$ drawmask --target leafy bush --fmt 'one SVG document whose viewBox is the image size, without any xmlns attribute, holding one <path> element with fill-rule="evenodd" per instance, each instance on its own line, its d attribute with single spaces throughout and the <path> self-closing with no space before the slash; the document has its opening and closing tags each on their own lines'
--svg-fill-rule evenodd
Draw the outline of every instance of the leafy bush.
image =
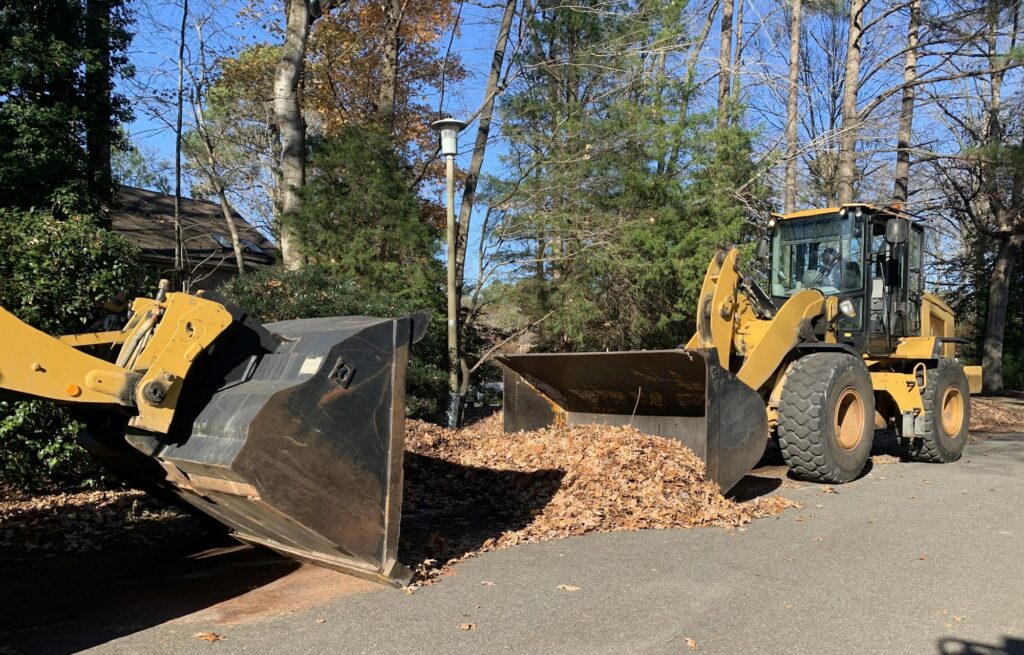
<svg viewBox="0 0 1024 655">
<path fill-rule="evenodd" d="M 141 287 L 142 277 L 135 248 L 120 236 L 99 228 L 88 216 L 59 221 L 44 213 L 0 210 L 0 294 L 0 305 L 27 323 L 50 334 L 84 331 L 103 315 L 102 302 L 120 290 L 133 295 Z M 98 469 L 74 440 L 81 427 L 67 410 L 52 403 L 35 400 L 0 403 L 0 482 L 24 488 L 33 488 L 55 483 L 76 485 L 93 483 L 100 478 Z"/>
<path fill-rule="evenodd" d="M 322 267 L 308 266 L 296 271 L 275 269 L 245 274 L 236 278 L 220 289 L 225 296 L 263 322 L 271 322 L 290 319 L 353 315 L 396 317 L 428 309 L 434 309 L 430 326 L 424 339 L 413 347 L 407 379 L 407 414 L 412 417 L 436 418 L 441 414 L 447 387 L 445 331 L 445 317 L 439 306 L 443 299 L 439 292 L 434 294 L 420 293 L 410 297 L 360 285 L 350 278 L 339 276 Z"/>
</svg>

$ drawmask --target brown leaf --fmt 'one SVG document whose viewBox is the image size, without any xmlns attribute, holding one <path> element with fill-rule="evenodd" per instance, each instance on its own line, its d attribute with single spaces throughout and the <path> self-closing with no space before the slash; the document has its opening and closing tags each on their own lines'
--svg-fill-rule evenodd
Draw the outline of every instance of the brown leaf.
<svg viewBox="0 0 1024 655">
<path fill-rule="evenodd" d="M 577 586 L 563 584 L 559 584 L 557 588 L 564 591 L 573 592 L 578 592 L 581 588 Z"/>
<path fill-rule="evenodd" d="M 920 554 L 922 555 L 919 555 L 918 560 L 919 560 L 923 561 L 928 559 L 928 556 L 924 554 Z"/>
<path fill-rule="evenodd" d="M 495 586 L 495 583 L 490 581 L 484 581 L 480 582 L 481 586 L 486 586 L 491 587 Z"/>
<path fill-rule="evenodd" d="M 687 637 L 685 641 L 687 645 L 691 650 L 695 651 L 700 648 L 700 644 L 691 638 Z"/>
<path fill-rule="evenodd" d="M 201 632 L 193 634 L 193 637 L 202 640 L 209 642 L 215 642 L 226 639 L 224 636 L 213 632 Z"/>
<path fill-rule="evenodd" d="M 471 631 L 476 630 L 476 624 L 472 623 L 462 623 L 459 625 L 459 629 L 465 631 Z"/>
<path fill-rule="evenodd" d="M 677 440 L 643 434 L 628 426 L 555 426 L 530 432 L 505 434 L 500 412 L 454 431 L 418 420 L 406 420 L 406 450 L 421 456 L 405 458 L 404 510 L 410 514 L 461 513 L 481 504 L 526 515 L 527 521 L 520 527 L 482 538 L 480 534 L 433 536 L 431 527 L 406 532 L 410 559 L 419 563 L 414 569 L 418 585 L 434 584 L 467 557 L 504 548 L 596 532 L 714 526 L 740 529 L 756 518 L 776 516 L 796 503 L 780 497 L 764 497 L 743 503 L 723 497 L 717 485 L 708 479 L 703 461 Z M 501 472 L 502 477 L 465 474 L 469 468 Z"/>
<path fill-rule="evenodd" d="M 827 494 L 834 494 L 838 493 L 833 487 L 826 485 L 822 487 L 821 488 L 822 493 Z"/>
</svg>

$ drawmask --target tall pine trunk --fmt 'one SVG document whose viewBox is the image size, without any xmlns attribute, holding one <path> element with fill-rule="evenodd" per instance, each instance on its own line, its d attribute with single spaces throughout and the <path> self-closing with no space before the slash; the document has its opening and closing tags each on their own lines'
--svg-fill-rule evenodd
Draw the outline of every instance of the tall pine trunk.
<svg viewBox="0 0 1024 655">
<path fill-rule="evenodd" d="M 378 92 L 377 109 L 377 117 L 390 128 L 393 124 L 396 97 L 401 24 L 403 19 L 403 13 L 402 0 L 384 0 L 384 19 L 387 37 L 386 37 L 381 65 L 381 84 Z"/>
<path fill-rule="evenodd" d="M 842 123 L 839 142 L 838 199 L 840 203 L 851 203 L 854 199 L 854 186 L 856 175 L 856 147 L 858 138 L 859 120 L 857 105 L 859 85 L 861 54 L 861 41 L 863 30 L 863 15 L 867 0 L 850 0 L 850 15 L 842 101 Z"/>
<path fill-rule="evenodd" d="M 282 142 L 281 165 L 281 214 L 279 218 L 279 237 L 284 266 L 289 269 L 298 269 L 302 263 L 298 245 L 289 224 L 289 218 L 299 210 L 301 203 L 300 191 L 305 183 L 305 168 L 306 160 L 305 125 L 301 109 L 300 87 L 310 26 L 313 18 L 311 9 L 307 0 L 288 0 L 286 4 L 286 19 L 285 38 L 274 80 L 274 111 Z"/>
<path fill-rule="evenodd" d="M 897 139 L 897 147 L 893 201 L 902 204 L 908 202 L 909 192 L 910 151 L 913 130 L 913 118 L 915 102 L 915 85 L 917 78 L 917 52 L 919 36 L 921 0 L 913 0 L 910 6 L 907 40 L 907 51 L 905 59 L 902 96 Z"/>
<path fill-rule="evenodd" d="M 89 0 L 86 4 L 86 17 L 85 34 L 90 57 L 85 66 L 85 83 L 88 111 L 86 117 L 86 134 L 89 180 L 92 192 L 102 200 L 110 201 L 113 188 L 111 165 L 111 125 L 113 110 L 111 102 L 110 39 L 111 0 Z"/>
<path fill-rule="evenodd" d="M 801 0 L 792 0 L 790 28 L 790 55 L 788 77 L 787 117 L 785 134 L 786 138 L 786 154 L 784 202 L 784 210 L 787 214 L 796 210 L 797 164 L 798 140 L 798 115 L 800 50 L 801 28 Z"/>
<path fill-rule="evenodd" d="M 999 239 L 999 244 L 989 284 L 989 293 L 982 358 L 983 376 L 983 390 L 990 392 L 1002 391 L 1004 387 L 1003 370 L 1003 350 L 1006 322 L 1008 310 L 1010 284 L 1015 267 L 1022 255 L 1022 245 L 1024 245 L 1024 233 L 1016 232 Z"/>
<path fill-rule="evenodd" d="M 719 64 L 718 111 L 718 127 L 726 126 L 729 113 L 730 89 L 730 74 L 732 54 L 733 18 L 735 0 L 724 0 L 722 6 Z"/>
<path fill-rule="evenodd" d="M 465 262 L 471 218 L 475 203 L 477 187 L 484 160 L 492 122 L 494 108 L 498 93 L 508 40 L 518 0 L 507 0 L 493 53 L 490 71 L 484 94 L 485 102 L 481 109 L 472 157 L 467 171 L 458 220 L 457 277 L 459 296 L 461 297 L 465 274 Z"/>
</svg>

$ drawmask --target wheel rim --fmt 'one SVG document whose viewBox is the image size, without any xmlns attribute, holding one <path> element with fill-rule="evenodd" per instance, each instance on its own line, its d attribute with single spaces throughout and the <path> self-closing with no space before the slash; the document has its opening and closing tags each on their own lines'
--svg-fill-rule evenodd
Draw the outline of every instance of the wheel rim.
<svg viewBox="0 0 1024 655">
<path fill-rule="evenodd" d="M 834 431 L 839 445 L 843 450 L 851 451 L 859 444 L 862 438 L 865 418 L 864 413 L 864 403 L 857 389 L 847 387 L 839 396 L 834 416 Z"/>
<path fill-rule="evenodd" d="M 962 427 L 964 410 L 964 404 L 962 396 L 958 388 L 954 386 L 950 386 L 945 390 L 942 401 L 941 410 L 941 415 L 944 432 L 952 438 L 957 438 Z"/>
</svg>

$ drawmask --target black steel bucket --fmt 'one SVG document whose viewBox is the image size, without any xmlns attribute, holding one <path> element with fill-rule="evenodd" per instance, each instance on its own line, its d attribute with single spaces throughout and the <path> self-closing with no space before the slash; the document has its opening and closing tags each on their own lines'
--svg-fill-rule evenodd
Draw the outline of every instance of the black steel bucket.
<svg viewBox="0 0 1024 655">
<path fill-rule="evenodd" d="M 407 584 L 412 572 L 396 560 L 402 501 L 406 370 L 410 346 L 424 335 L 427 314 L 394 319 L 349 316 L 288 321 L 259 326 L 248 321 L 235 323 L 196 361 L 185 382 L 169 435 L 131 431 L 123 438 L 109 435 L 85 444 L 100 459 L 131 477 L 170 492 L 227 527 L 237 539 L 271 548 L 286 555 L 394 585 Z"/>
<path fill-rule="evenodd" d="M 504 366 L 504 431 L 536 430 L 554 424 L 576 425 L 591 424 L 623 426 L 629 425 L 644 433 L 678 439 L 706 463 L 707 474 L 725 493 L 753 468 L 764 452 L 768 439 L 767 415 L 763 399 L 719 364 L 715 350 L 675 350 L 564 354 L 534 354 L 506 355 L 498 358 Z"/>
</svg>

